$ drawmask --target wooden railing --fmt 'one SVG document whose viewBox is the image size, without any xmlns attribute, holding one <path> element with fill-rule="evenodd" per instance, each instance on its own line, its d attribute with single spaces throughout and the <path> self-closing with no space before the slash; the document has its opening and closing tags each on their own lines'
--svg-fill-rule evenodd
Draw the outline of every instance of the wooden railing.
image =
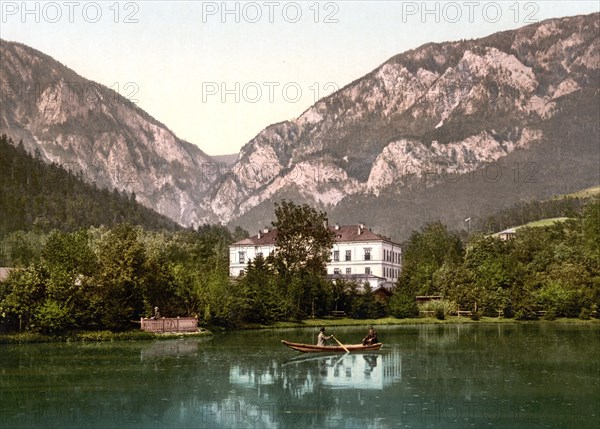
<svg viewBox="0 0 600 429">
<path fill-rule="evenodd" d="M 169 318 L 151 319 L 141 318 L 141 330 L 156 333 L 163 333 L 167 332 L 171 333 L 186 332 L 198 332 L 198 321 L 196 317 L 184 317 L 182 318 L 179 317 L 175 318 Z"/>
</svg>

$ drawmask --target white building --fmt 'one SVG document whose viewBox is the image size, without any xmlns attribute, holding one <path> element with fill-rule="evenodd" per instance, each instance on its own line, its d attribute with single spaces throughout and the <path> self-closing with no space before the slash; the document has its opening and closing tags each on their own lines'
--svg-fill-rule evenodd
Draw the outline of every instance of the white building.
<svg viewBox="0 0 600 429">
<path fill-rule="evenodd" d="M 391 286 L 396 283 L 401 269 L 401 246 L 388 238 L 373 232 L 362 224 L 342 226 L 337 225 L 328 227 L 334 234 L 334 241 L 330 261 L 327 266 L 327 272 L 330 277 L 357 281 L 361 283 L 368 282 L 373 289 L 383 286 Z M 266 257 L 275 250 L 276 230 L 264 229 L 257 235 L 239 241 L 230 245 L 230 276 L 242 275 L 249 261 L 254 259 L 259 253 Z"/>
</svg>

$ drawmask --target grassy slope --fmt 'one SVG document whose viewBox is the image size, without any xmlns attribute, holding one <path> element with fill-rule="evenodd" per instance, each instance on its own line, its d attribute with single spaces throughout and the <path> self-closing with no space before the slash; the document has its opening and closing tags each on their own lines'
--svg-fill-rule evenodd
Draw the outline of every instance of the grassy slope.
<svg viewBox="0 0 600 429">
<path fill-rule="evenodd" d="M 578 198 L 582 199 L 591 197 L 600 194 L 600 186 L 594 186 L 596 187 L 591 187 L 580 191 L 565 195 L 555 197 L 558 199 L 558 198 L 567 197 Z"/>
</svg>

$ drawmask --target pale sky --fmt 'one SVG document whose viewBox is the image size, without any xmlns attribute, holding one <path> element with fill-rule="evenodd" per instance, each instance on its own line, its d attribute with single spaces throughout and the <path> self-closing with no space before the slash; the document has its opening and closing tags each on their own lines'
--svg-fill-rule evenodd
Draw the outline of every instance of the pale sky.
<svg viewBox="0 0 600 429">
<path fill-rule="evenodd" d="M 297 117 L 320 98 L 366 74 L 393 56 L 426 43 L 483 37 L 498 31 L 517 28 L 549 18 L 593 13 L 600 10 L 599 1 L 377 1 L 312 1 L 304 2 L 282 1 L 230 2 L 214 1 L 72 1 L 30 2 L 1 0 L 0 38 L 26 44 L 51 56 L 84 77 L 111 87 L 134 102 L 185 140 L 195 144 L 210 155 L 235 153 L 267 125 Z"/>
</svg>

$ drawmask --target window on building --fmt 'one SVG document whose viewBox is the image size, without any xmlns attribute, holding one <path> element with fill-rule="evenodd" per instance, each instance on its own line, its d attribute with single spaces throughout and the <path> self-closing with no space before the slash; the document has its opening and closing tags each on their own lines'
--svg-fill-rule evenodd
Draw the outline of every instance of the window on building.
<svg viewBox="0 0 600 429">
<path fill-rule="evenodd" d="M 339 250 L 334 250 L 333 253 L 333 261 L 338 262 L 339 262 Z"/>
<path fill-rule="evenodd" d="M 370 267 L 365 267 L 365 274 L 369 275 L 371 274 L 371 270 Z"/>
<path fill-rule="evenodd" d="M 364 260 L 366 261 L 370 261 L 371 259 L 371 249 L 369 248 L 365 248 L 364 251 Z"/>
<path fill-rule="evenodd" d="M 239 262 L 240 264 L 244 264 L 246 259 L 245 256 L 245 252 L 241 251 L 239 253 Z"/>
<path fill-rule="evenodd" d="M 340 269 L 338 268 L 334 268 L 334 274 L 340 274 Z"/>
<path fill-rule="evenodd" d="M 345 261 L 351 261 L 351 250 L 346 250 L 345 255 Z"/>
<path fill-rule="evenodd" d="M 346 274 L 349 275 L 351 274 L 351 268 L 347 267 L 349 268 L 346 268 Z"/>
</svg>

